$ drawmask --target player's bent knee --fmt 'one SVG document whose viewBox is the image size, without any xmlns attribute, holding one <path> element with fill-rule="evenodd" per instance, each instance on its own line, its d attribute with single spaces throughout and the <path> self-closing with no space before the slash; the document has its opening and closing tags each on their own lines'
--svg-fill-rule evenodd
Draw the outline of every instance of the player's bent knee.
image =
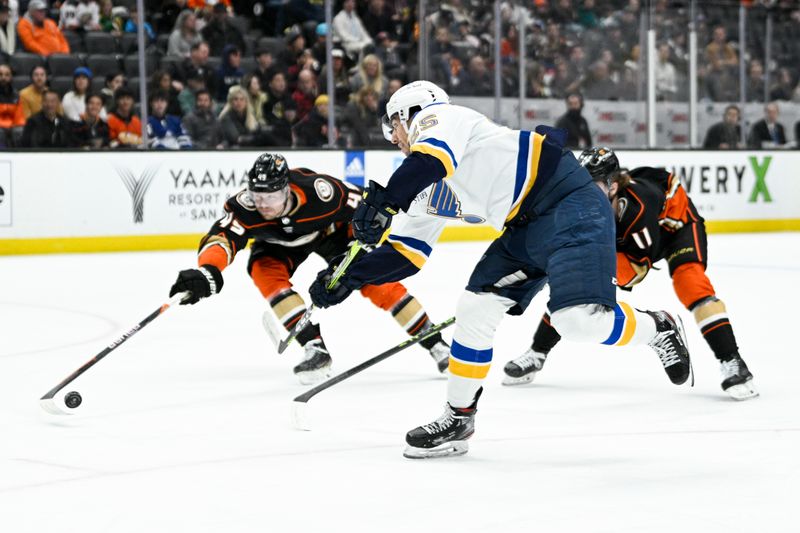
<svg viewBox="0 0 800 533">
<path fill-rule="evenodd" d="M 509 308 L 514 305 L 514 301 L 492 293 L 475 293 L 466 290 L 460 298 L 456 310 L 456 331 L 453 337 L 461 344 L 475 348 L 482 348 L 490 346 L 495 330 Z"/>
<path fill-rule="evenodd" d="M 676 294 L 684 306 L 689 309 L 698 302 L 707 298 L 714 296 L 715 292 L 702 264 L 697 262 L 693 262 L 684 264 L 676 268 L 672 275 L 673 285 Z"/>
<path fill-rule="evenodd" d="M 606 339 L 613 327 L 614 313 L 612 309 L 606 306 L 597 304 L 581 304 L 560 309 L 552 313 L 550 317 L 551 324 L 564 339 L 577 342 L 599 343 Z"/>
<path fill-rule="evenodd" d="M 382 309 L 387 310 L 392 309 L 407 293 L 407 289 L 400 283 L 394 282 L 381 285 L 365 285 L 360 291 L 362 295 L 370 300 L 373 304 Z"/>
</svg>

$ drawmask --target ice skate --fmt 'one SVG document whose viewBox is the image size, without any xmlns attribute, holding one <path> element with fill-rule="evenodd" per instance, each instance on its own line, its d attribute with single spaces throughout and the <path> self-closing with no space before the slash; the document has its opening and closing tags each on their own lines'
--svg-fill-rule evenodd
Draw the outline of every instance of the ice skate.
<svg viewBox="0 0 800 533">
<path fill-rule="evenodd" d="M 447 370 L 449 365 L 450 347 L 448 344 L 443 341 L 439 341 L 430 348 L 429 352 L 431 356 L 436 363 L 440 373 L 445 373 Z"/>
<path fill-rule="evenodd" d="M 315 339 L 306 343 L 304 347 L 305 352 L 302 360 L 293 370 L 302 385 L 308 385 L 316 383 L 330 377 L 332 360 L 330 355 L 322 339 Z"/>
<path fill-rule="evenodd" d="M 668 313 L 664 311 L 645 311 L 656 321 L 657 333 L 648 344 L 657 354 L 672 384 L 681 385 L 690 380 L 690 385 L 694 386 L 693 372 L 688 349 L 680 317 L 676 320 Z"/>
<path fill-rule="evenodd" d="M 505 375 L 501 384 L 508 386 L 519 385 L 530 383 L 534 380 L 536 375 L 543 367 L 547 354 L 540 353 L 535 351 L 530 347 L 523 355 L 506 363 L 504 370 Z"/>
<path fill-rule="evenodd" d="M 433 422 L 416 428 L 408 432 L 406 436 L 407 446 L 403 454 L 406 458 L 419 459 L 456 456 L 466 454 L 468 450 L 467 439 L 471 437 L 474 432 L 474 418 L 477 411 L 477 402 L 482 392 L 482 388 L 477 391 L 473 404 L 466 408 L 454 408 L 448 403 L 443 414 Z"/>
<path fill-rule="evenodd" d="M 741 401 L 751 399 L 759 396 L 758 392 L 755 388 L 753 382 L 753 376 L 743 359 L 737 353 L 730 360 L 721 362 L 721 372 L 722 378 L 721 387 L 726 393 L 734 399 Z"/>
</svg>

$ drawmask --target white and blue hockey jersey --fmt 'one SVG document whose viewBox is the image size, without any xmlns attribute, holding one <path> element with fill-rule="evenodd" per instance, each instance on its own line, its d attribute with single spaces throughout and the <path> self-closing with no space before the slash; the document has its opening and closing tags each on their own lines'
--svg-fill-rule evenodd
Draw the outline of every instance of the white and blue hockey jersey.
<svg viewBox="0 0 800 533">
<path fill-rule="evenodd" d="M 409 275 L 422 267 L 448 220 L 457 219 L 470 224 L 488 224 L 499 230 L 529 207 L 532 197 L 546 192 L 544 184 L 552 174 L 562 155 L 562 146 L 545 133 L 554 131 L 546 128 L 542 133 L 513 130 L 496 124 L 480 113 L 465 107 L 437 102 L 416 113 L 410 124 L 408 139 L 413 158 L 417 154 L 435 158 L 443 168 L 444 177 L 436 176 L 422 191 L 412 191 L 413 198 L 403 208 L 406 214 L 395 217 L 386 244 L 354 265 L 351 273 L 362 281 L 372 283 L 393 281 Z M 388 259 L 387 244 L 415 268 L 392 269 L 381 277 L 376 271 L 377 261 Z M 403 188 L 401 167 L 388 182 L 387 189 L 396 193 Z"/>
</svg>

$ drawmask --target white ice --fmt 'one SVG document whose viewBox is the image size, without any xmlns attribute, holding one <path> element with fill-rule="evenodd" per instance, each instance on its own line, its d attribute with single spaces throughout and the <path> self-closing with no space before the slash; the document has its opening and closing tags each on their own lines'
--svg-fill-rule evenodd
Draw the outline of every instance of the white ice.
<svg viewBox="0 0 800 533">
<path fill-rule="evenodd" d="M 296 347 L 278 357 L 259 324 L 265 305 L 246 273 L 246 252 L 225 272 L 225 288 L 218 297 L 165 313 L 68 387 L 81 392 L 85 403 L 70 417 L 54 417 L 41 412 L 37 398 L 163 302 L 178 270 L 194 265 L 193 252 L 58 255 L 0 258 L 0 532 L 224 533 L 282 531 L 416 531 L 665 532 L 797 532 L 794 516 L 800 489 L 799 354 L 796 311 L 800 280 L 800 234 L 712 235 L 709 274 L 721 298 L 726 302 L 743 355 L 755 375 L 761 398 L 739 404 L 719 390 L 719 368 L 688 312 L 681 310 L 690 340 L 697 382 L 693 389 L 671 386 L 655 355 L 646 348 L 617 348 L 561 343 L 534 384 L 520 389 L 501 386 L 502 365 L 525 349 L 545 305 L 546 293 L 537 297 L 524 317 L 507 318 L 498 332 L 494 367 L 488 378 L 468 456 L 415 462 L 401 457 L 405 432 L 440 415 L 447 385 L 424 350 L 415 347 L 320 394 L 309 403 L 313 431 L 295 431 L 289 424 L 290 399 L 304 391 L 290 371 L 300 355 Z M 404 336 L 390 316 L 356 295 L 339 307 L 317 313 L 337 370 L 347 369 L 403 340 Z M 441 243 L 424 270 L 406 283 L 436 321 L 450 316 L 473 265 L 487 243 Z M 680 310 L 665 268 L 650 275 L 639 289 L 619 296 L 640 307 Z M 322 262 L 315 258 L 302 266 L 295 283 L 303 293 Z"/>
</svg>

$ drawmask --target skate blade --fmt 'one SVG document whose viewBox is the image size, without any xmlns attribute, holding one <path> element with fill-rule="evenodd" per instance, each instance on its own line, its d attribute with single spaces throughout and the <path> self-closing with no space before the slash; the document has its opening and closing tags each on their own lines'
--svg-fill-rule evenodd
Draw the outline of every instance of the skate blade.
<svg viewBox="0 0 800 533">
<path fill-rule="evenodd" d="M 725 390 L 728 395 L 735 400 L 740 401 L 744 401 L 758 397 L 759 395 L 751 380 L 744 383 L 732 386 Z"/>
<path fill-rule="evenodd" d="M 412 459 L 423 459 L 449 457 L 453 457 L 463 455 L 467 453 L 469 448 L 467 441 L 450 441 L 442 444 L 433 448 L 420 448 L 411 446 L 407 446 L 403 453 L 404 457 Z"/>
<path fill-rule="evenodd" d="M 528 384 L 534 381 L 536 372 L 532 372 L 520 377 L 514 377 L 507 375 L 504 376 L 502 383 L 502 385 L 509 386 L 515 386 Z"/>
<path fill-rule="evenodd" d="M 688 382 L 688 387 L 694 387 L 695 381 L 694 376 L 693 365 L 691 359 L 691 353 L 688 353 L 687 356 L 689 368 L 689 374 L 686 381 L 680 385 L 686 385 Z M 680 337 L 681 335 L 688 352 L 688 339 L 685 333 L 683 322 L 680 315 L 676 315 L 676 321 L 679 331 Z"/>
<path fill-rule="evenodd" d="M 314 385 L 328 378 L 333 374 L 330 366 L 315 370 L 299 372 L 295 374 L 302 385 Z"/>
</svg>

